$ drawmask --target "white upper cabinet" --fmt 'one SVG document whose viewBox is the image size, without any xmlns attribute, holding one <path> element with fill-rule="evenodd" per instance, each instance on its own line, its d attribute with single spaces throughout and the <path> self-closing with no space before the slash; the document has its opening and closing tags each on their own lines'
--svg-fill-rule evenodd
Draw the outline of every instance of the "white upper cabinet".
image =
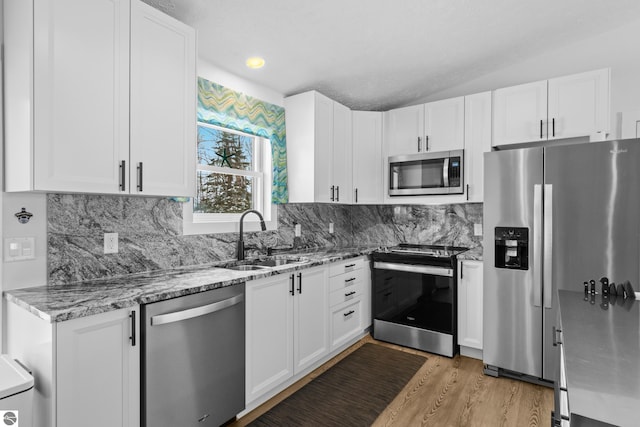
<svg viewBox="0 0 640 427">
<path fill-rule="evenodd" d="M 132 2 L 131 27 L 131 86 L 130 161 L 131 193 L 149 195 L 192 195 L 195 182 L 196 106 L 196 71 L 195 30 L 138 0 Z"/>
<path fill-rule="evenodd" d="M 599 132 L 609 132 L 610 102 L 609 90 L 610 86 L 610 76 L 609 69 L 602 69 L 596 71 L 583 73 L 549 80 L 548 85 L 548 118 L 551 128 L 547 130 L 548 139 L 556 139 L 590 135 Z"/>
<path fill-rule="evenodd" d="M 5 82 L 6 92 L 5 191 L 54 191 L 67 192 L 188 196 L 194 193 L 195 131 L 195 31 L 137 0 L 6 0 L 5 5 Z M 130 173 L 131 162 L 143 162 L 142 177 L 146 179 L 148 191 L 135 191 L 136 173 Z M 142 16 L 155 18 L 157 25 L 154 30 Z M 176 28 L 184 34 L 177 37 Z"/>
<path fill-rule="evenodd" d="M 589 136 L 596 133 L 609 131 L 609 87 L 610 73 L 608 68 L 564 77 L 495 90 L 493 94 L 493 119 L 494 127 L 493 146 L 529 142 L 542 141 L 581 136 Z"/>
<path fill-rule="evenodd" d="M 353 202 L 357 204 L 380 204 L 383 200 L 383 186 L 382 137 L 382 124 L 383 112 L 352 111 L 353 147 Z"/>
<path fill-rule="evenodd" d="M 424 143 L 424 151 L 434 152 L 460 149 L 464 149 L 464 117 L 465 113 L 464 106 L 464 97 L 458 97 L 424 104 L 424 124 L 425 128 Z"/>
<path fill-rule="evenodd" d="M 334 112 L 333 119 L 334 128 L 333 139 L 333 158 L 331 163 L 332 177 L 333 175 L 332 183 L 335 193 L 332 201 L 348 204 L 352 203 L 352 173 L 353 169 L 352 156 L 352 113 L 349 108 L 334 102 L 333 105 Z"/>
<path fill-rule="evenodd" d="M 351 140 L 351 110 L 315 91 L 311 91 L 285 98 L 288 170 L 290 178 L 288 184 L 290 202 L 317 202 L 350 203 L 352 187 Z"/>
<path fill-rule="evenodd" d="M 472 95 L 465 96 L 465 126 L 464 130 L 465 138 L 465 152 L 464 165 L 465 169 L 464 174 L 466 183 L 465 188 L 466 201 L 473 202 L 483 202 L 484 160 L 484 153 L 491 151 L 491 138 L 492 134 L 491 127 L 491 92 L 484 92 Z"/>
<path fill-rule="evenodd" d="M 388 156 L 403 155 L 425 152 L 445 151 L 464 148 L 464 97 L 458 97 L 414 106 L 401 108 L 385 112 L 385 136 L 386 152 Z"/>
<path fill-rule="evenodd" d="M 387 156 L 401 155 L 418 153 L 424 151 L 424 104 L 391 110 L 384 113 L 384 138 Z"/>
</svg>

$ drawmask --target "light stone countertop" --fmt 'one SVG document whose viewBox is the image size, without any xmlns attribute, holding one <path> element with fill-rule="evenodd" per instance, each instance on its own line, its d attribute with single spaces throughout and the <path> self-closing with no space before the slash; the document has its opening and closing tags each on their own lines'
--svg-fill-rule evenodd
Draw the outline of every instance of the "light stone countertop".
<svg viewBox="0 0 640 427">
<path fill-rule="evenodd" d="M 483 249 L 480 245 L 480 247 L 476 247 L 457 255 L 457 259 L 460 260 L 469 260 L 482 261 L 483 259 Z"/>
<path fill-rule="evenodd" d="M 51 323 L 59 322 L 147 303 L 151 303 L 177 297 L 243 283 L 247 281 L 290 272 L 369 254 L 378 248 L 350 248 L 320 249 L 314 252 L 294 253 L 298 257 L 305 257 L 309 261 L 302 264 L 288 264 L 261 270 L 237 271 L 220 267 L 230 261 L 166 270 L 161 270 L 97 280 L 59 285 L 25 288 L 5 291 L 4 295 L 7 300 L 27 310 L 42 319 Z M 287 252 L 284 257 L 293 255 Z"/>
</svg>

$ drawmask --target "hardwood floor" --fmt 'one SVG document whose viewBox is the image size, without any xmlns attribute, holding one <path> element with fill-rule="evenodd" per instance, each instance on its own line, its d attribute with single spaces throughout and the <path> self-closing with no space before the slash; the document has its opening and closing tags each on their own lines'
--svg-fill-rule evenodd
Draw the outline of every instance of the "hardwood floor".
<svg viewBox="0 0 640 427">
<path fill-rule="evenodd" d="M 458 355 L 453 359 L 377 341 L 367 336 L 310 374 L 253 411 L 230 425 L 236 427 L 245 426 L 275 405 L 299 389 L 365 343 L 370 342 L 412 353 L 426 355 L 428 359 L 395 399 L 378 417 L 372 426 L 439 426 L 549 426 L 551 412 L 553 408 L 553 389 L 515 380 L 485 376 L 482 371 L 483 367 L 482 361 Z"/>
</svg>

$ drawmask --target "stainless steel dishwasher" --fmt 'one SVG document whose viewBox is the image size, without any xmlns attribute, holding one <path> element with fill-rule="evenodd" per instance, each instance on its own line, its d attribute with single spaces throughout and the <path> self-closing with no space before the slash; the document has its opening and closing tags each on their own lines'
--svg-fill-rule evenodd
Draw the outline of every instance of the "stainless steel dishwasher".
<svg viewBox="0 0 640 427">
<path fill-rule="evenodd" d="M 244 295 L 245 285 L 241 284 L 176 298 L 142 306 L 142 414 L 142 425 L 147 427 L 204 426 L 217 426 L 231 419 L 245 408 L 245 310 Z"/>
</svg>

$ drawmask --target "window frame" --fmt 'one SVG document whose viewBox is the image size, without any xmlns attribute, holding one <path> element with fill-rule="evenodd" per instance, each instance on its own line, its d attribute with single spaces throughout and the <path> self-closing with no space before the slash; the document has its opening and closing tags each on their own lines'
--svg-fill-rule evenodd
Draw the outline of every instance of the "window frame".
<svg viewBox="0 0 640 427">
<path fill-rule="evenodd" d="M 277 207 L 272 201 L 271 195 L 272 189 L 272 163 L 271 144 L 270 139 L 227 128 L 198 121 L 196 126 L 202 126 L 248 137 L 253 139 L 252 170 L 243 170 L 219 166 L 203 165 L 198 162 L 198 146 L 196 140 L 196 163 L 194 172 L 197 176 L 202 171 L 253 177 L 258 184 L 254 187 L 253 202 L 254 209 L 258 210 L 262 213 L 268 230 L 277 230 Z M 183 235 L 223 233 L 239 231 L 239 220 L 242 213 L 200 213 L 194 212 L 194 197 L 187 202 L 183 203 Z M 244 221 L 244 231 L 261 231 L 257 215 L 247 215 Z"/>
</svg>

